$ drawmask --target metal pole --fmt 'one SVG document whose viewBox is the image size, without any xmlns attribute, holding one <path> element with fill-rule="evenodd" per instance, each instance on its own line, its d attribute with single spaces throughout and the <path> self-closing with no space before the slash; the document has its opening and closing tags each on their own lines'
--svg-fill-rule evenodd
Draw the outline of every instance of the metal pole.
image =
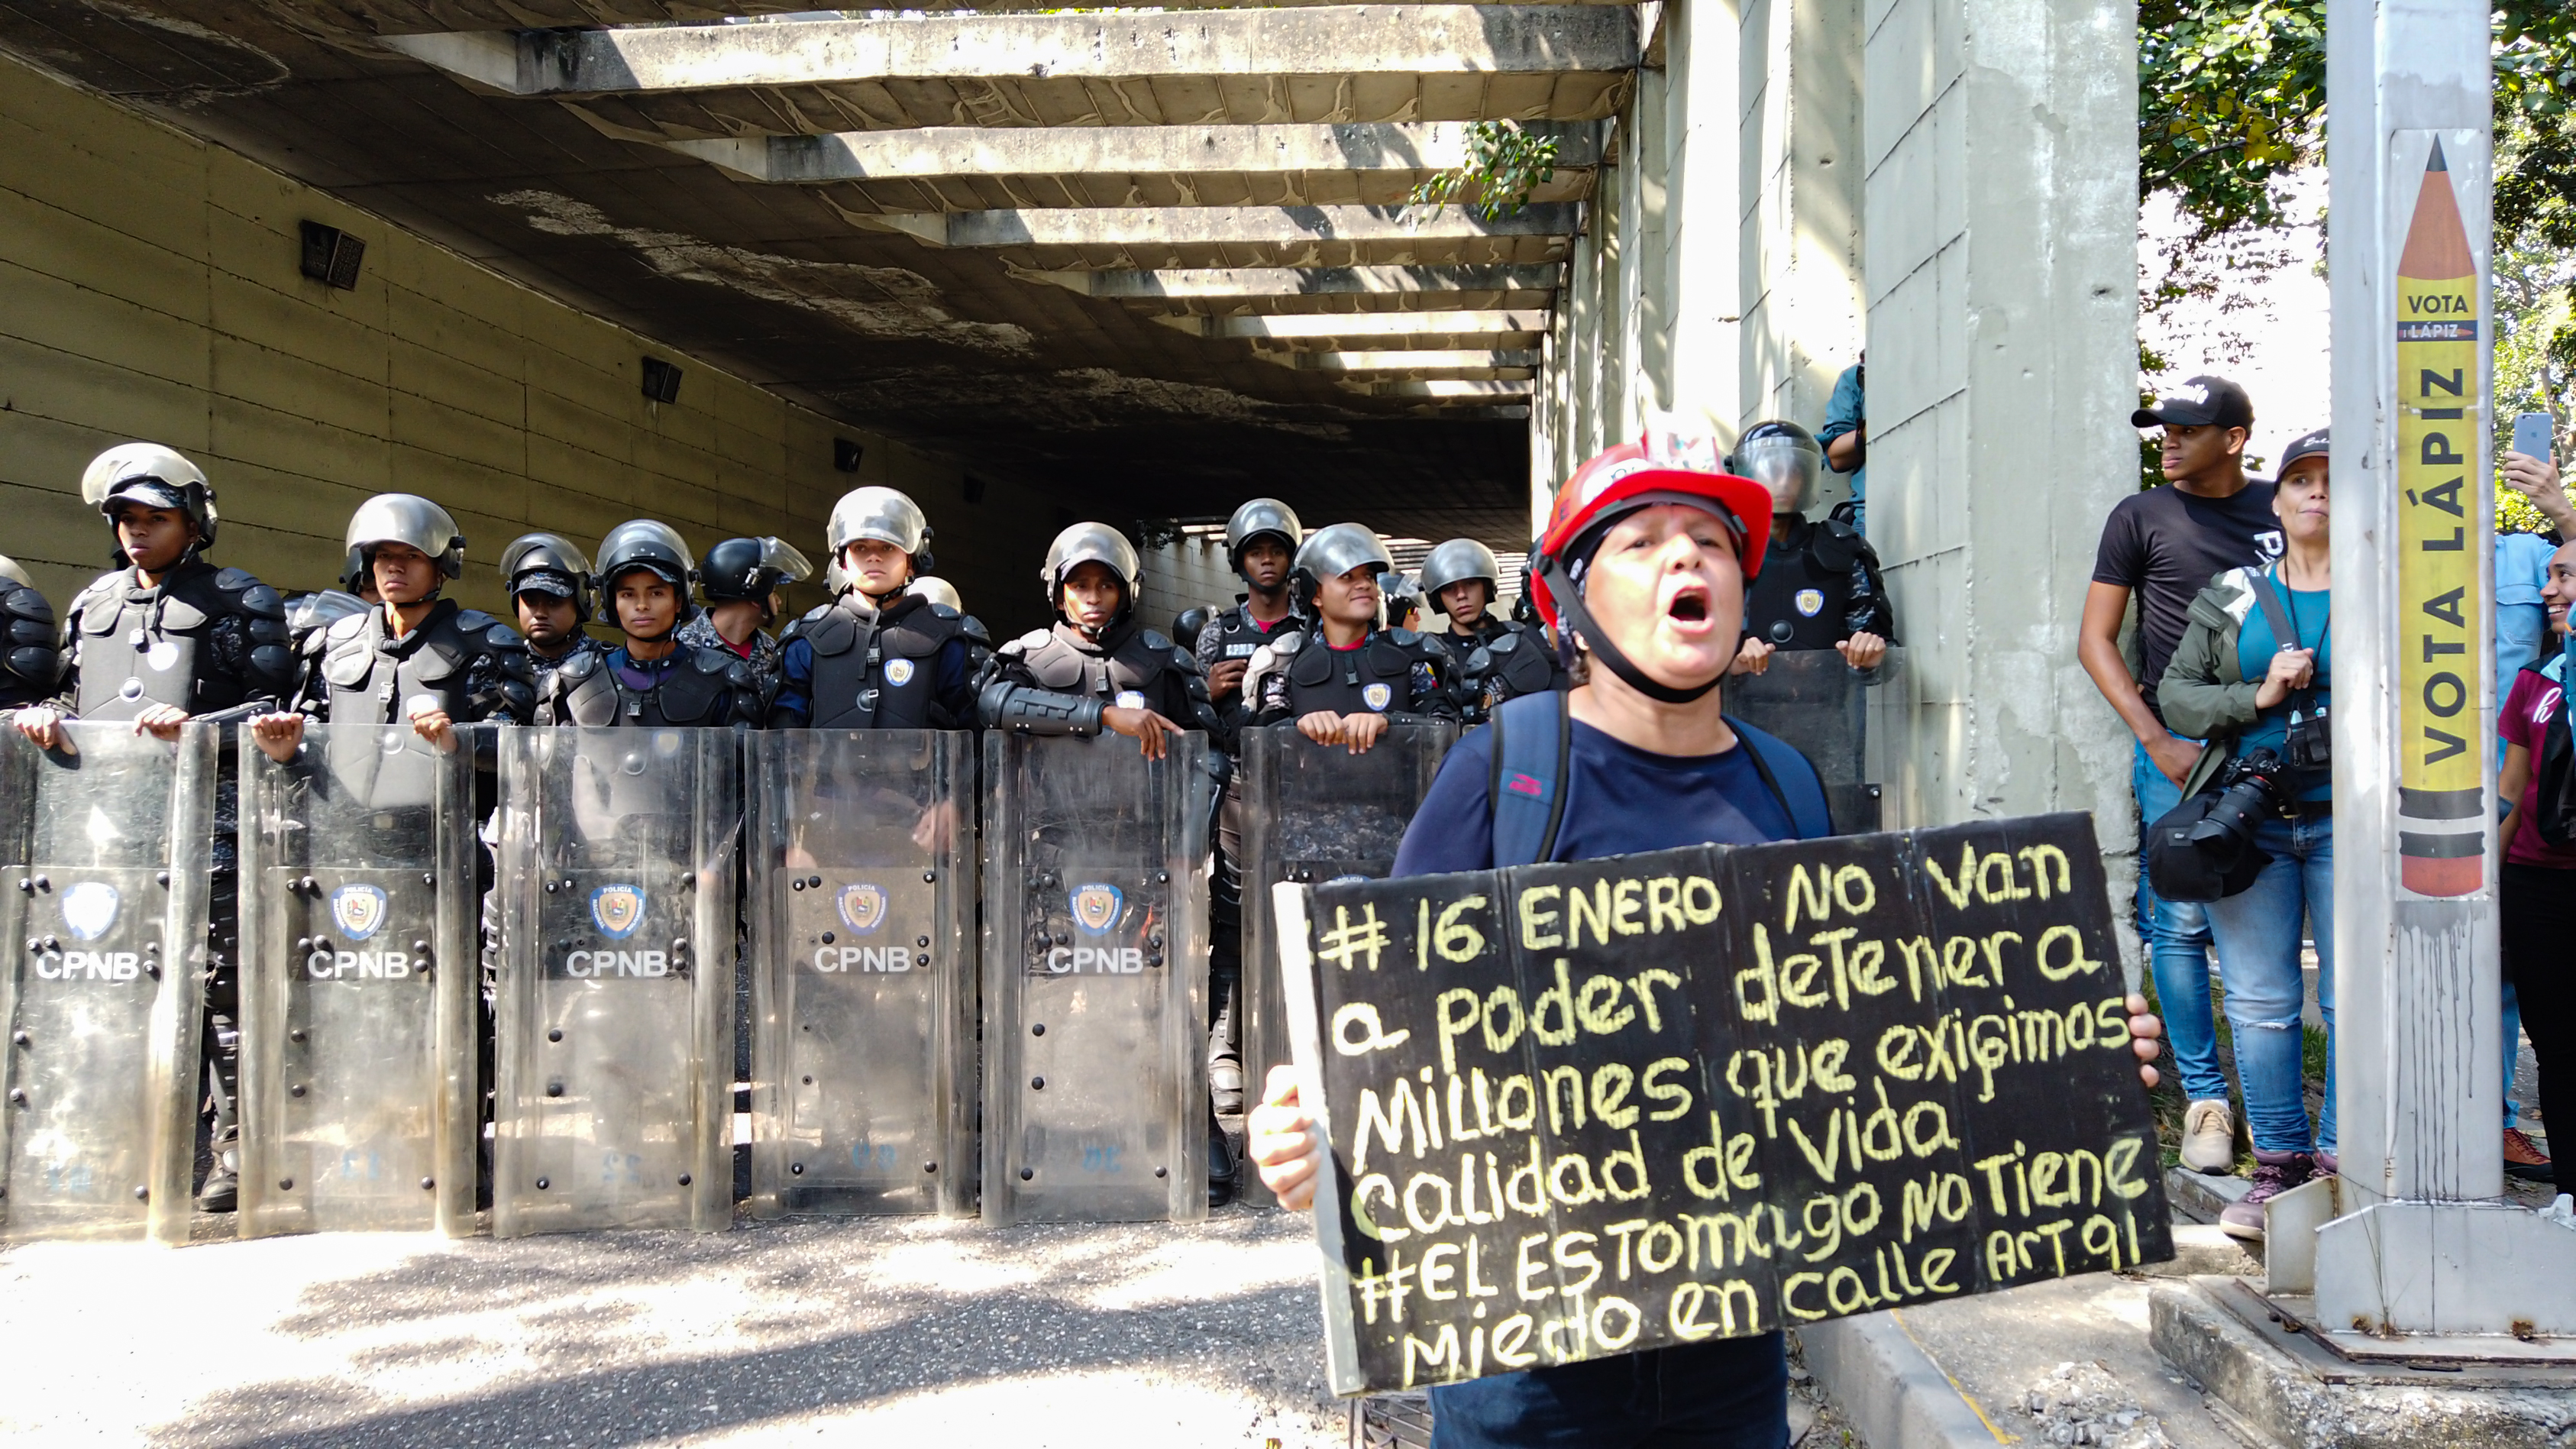
<svg viewBox="0 0 2576 1449">
<path fill-rule="evenodd" d="M 2484 0 L 2330 0 L 2328 12 L 2333 431 L 2335 912 L 2338 999 L 2339 1217 L 2316 1230 L 2314 1270 L 2318 1326 L 2336 1335 L 2508 1334 L 2571 1317 L 2563 1274 L 2576 1266 L 2576 1235 L 2502 1203 L 2494 730 L 2489 225 L 2492 161 L 2489 16 Z"/>
</svg>

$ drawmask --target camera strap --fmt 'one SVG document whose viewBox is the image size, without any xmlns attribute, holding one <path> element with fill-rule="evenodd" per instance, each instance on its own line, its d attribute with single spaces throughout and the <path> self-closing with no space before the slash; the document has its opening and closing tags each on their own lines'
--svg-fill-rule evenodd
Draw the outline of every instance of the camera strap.
<svg viewBox="0 0 2576 1449">
<path fill-rule="evenodd" d="M 2303 647 L 2294 618 L 2268 567 L 2250 574 L 2254 595 L 2276 640 L 2276 649 Z M 2312 686 L 2293 692 L 2290 702 L 2301 715 L 2314 715 L 2314 692 L 2326 679 L 2326 669 L 2321 663 L 2312 677 Z M 2325 634 L 2322 630 L 2317 652 L 2323 654 Z M 2326 628 L 2331 630 L 2330 616 Z"/>
</svg>

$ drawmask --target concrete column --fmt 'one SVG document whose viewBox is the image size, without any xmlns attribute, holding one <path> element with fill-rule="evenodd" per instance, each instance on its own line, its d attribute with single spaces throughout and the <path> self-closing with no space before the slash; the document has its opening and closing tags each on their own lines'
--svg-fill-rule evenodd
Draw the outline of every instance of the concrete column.
<svg viewBox="0 0 2576 1449">
<path fill-rule="evenodd" d="M 1686 417 L 1707 417 L 1731 438 L 1739 409 L 1742 217 L 1737 98 L 1741 16 L 1736 0 L 1670 0 L 1666 11 L 1667 115 L 1666 257 L 1672 288 L 1662 363 L 1665 406 Z"/>
<path fill-rule="evenodd" d="M 2134 14 L 2126 0 L 1867 0 L 1866 213 L 1873 537 L 1886 565 L 1920 696 L 1900 817 L 1931 823 L 2069 809 L 2092 809 L 2123 900 L 2135 845 L 2128 735 L 2076 662 L 2074 640 L 2103 518 L 2135 482 L 2134 388 L 2136 179 Z"/>
<path fill-rule="evenodd" d="M 1835 377 L 1859 355 L 1863 336 L 1861 257 L 1863 171 L 1858 159 L 1864 107 L 1860 0 L 1743 0 L 1739 53 L 1741 140 L 1743 316 L 1738 427 L 1775 416 L 1819 428 Z M 1840 494 L 1839 480 L 1829 475 L 1828 490 Z"/>
</svg>

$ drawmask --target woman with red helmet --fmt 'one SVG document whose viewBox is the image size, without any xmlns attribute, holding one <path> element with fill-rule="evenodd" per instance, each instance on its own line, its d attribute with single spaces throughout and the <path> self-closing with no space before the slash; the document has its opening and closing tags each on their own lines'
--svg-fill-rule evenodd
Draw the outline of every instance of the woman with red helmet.
<svg viewBox="0 0 2576 1449">
<path fill-rule="evenodd" d="M 1464 872 L 1537 859 L 1564 861 L 1712 843 L 1757 843 L 1828 832 L 1812 770 L 1794 751 L 1724 717 L 1718 688 L 1738 649 L 1747 583 L 1760 571 L 1773 509 L 1766 487 L 1719 470 L 1720 451 L 1706 441 L 1657 430 L 1590 460 L 1561 490 L 1533 562 L 1532 596 L 1579 681 L 1569 696 L 1529 695 L 1501 707 L 1497 729 L 1544 726 L 1538 711 L 1556 711 L 1566 745 L 1553 818 L 1535 849 L 1520 831 L 1497 840 L 1496 728 L 1473 731 L 1451 751 L 1401 844 L 1394 875 Z M 1591 1442 L 1731 1449 L 1778 1449 L 1787 1442 L 1785 1352 L 1780 1334 L 1704 1342 L 1492 1376 L 1432 1389 L 1435 1447 L 1450 1449 Z M 1311 1206 L 1324 1139 L 1301 1103 L 1293 1068 L 1275 1068 L 1250 1123 L 1249 1155 L 1284 1207 Z M 2141 1057 L 2152 1057 L 2160 1025 L 2136 996 L 2128 1000 Z"/>
</svg>

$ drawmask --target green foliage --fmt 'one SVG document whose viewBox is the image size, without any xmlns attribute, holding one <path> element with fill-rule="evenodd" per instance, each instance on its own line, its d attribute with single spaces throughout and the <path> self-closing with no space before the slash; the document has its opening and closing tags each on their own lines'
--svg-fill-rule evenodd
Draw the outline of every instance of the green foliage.
<svg viewBox="0 0 2576 1449">
<path fill-rule="evenodd" d="M 1488 120 L 1476 123 L 1468 136 L 1469 161 L 1462 167 L 1438 173 L 1416 186 L 1409 195 L 1412 203 L 1432 206 L 1435 217 L 1456 200 L 1489 222 L 1521 211 L 1536 188 L 1553 178 L 1559 147 L 1555 136 L 1535 136 L 1508 122 Z"/>
</svg>

